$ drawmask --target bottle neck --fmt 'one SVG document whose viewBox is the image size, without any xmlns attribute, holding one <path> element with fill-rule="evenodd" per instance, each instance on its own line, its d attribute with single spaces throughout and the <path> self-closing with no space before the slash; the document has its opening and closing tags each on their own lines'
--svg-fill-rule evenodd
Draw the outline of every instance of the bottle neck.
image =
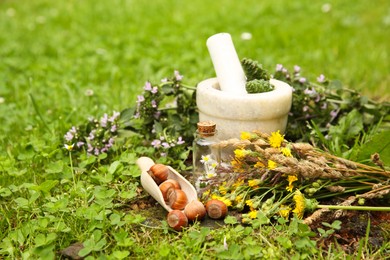
<svg viewBox="0 0 390 260">
<path fill-rule="evenodd" d="M 213 132 L 202 132 L 198 130 L 197 129 L 196 133 L 198 137 L 203 138 L 208 138 L 213 137 L 217 135 L 217 130 L 216 130 Z"/>
</svg>

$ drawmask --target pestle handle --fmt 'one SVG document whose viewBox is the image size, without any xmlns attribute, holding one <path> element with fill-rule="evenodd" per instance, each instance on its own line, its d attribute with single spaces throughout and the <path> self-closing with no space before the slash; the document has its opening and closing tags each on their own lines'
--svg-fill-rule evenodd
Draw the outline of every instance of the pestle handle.
<svg viewBox="0 0 390 260">
<path fill-rule="evenodd" d="M 218 33 L 208 38 L 206 44 L 208 48 L 216 74 L 218 81 L 220 87 L 222 91 L 239 94 L 247 94 L 246 87 L 245 89 L 246 79 L 245 74 L 242 67 L 231 37 L 229 33 Z"/>
</svg>

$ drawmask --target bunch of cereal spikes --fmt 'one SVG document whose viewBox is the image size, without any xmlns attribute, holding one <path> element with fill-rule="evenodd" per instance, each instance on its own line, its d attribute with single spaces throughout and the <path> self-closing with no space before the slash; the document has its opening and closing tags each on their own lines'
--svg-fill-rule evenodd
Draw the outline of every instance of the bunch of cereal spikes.
<svg viewBox="0 0 390 260">
<path fill-rule="evenodd" d="M 289 175 L 296 175 L 308 179 L 345 179 L 354 176 L 364 176 L 381 175 L 388 178 L 390 177 L 390 172 L 383 168 L 370 166 L 341 158 L 320 150 L 307 143 L 294 143 L 283 141 L 281 147 L 290 146 L 293 156 L 286 156 L 281 153 L 279 148 L 271 147 L 268 141 L 269 135 L 257 131 L 253 131 L 258 137 L 250 140 L 244 140 L 232 139 L 221 142 L 220 145 L 221 149 L 233 150 L 237 148 L 248 148 L 253 150 L 260 154 L 264 160 L 273 160 L 278 166 L 273 171 Z"/>
</svg>

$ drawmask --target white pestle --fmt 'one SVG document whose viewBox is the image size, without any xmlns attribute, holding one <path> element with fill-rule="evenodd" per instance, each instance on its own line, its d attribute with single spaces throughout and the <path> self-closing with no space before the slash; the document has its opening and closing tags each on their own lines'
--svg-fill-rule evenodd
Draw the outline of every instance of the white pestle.
<svg viewBox="0 0 390 260">
<path fill-rule="evenodd" d="M 218 33 L 208 38 L 206 45 L 207 45 L 217 77 L 220 88 L 222 91 L 231 93 L 240 94 L 248 94 L 245 87 L 246 83 L 246 78 L 238 56 L 236 51 L 231 37 L 229 33 Z"/>
</svg>

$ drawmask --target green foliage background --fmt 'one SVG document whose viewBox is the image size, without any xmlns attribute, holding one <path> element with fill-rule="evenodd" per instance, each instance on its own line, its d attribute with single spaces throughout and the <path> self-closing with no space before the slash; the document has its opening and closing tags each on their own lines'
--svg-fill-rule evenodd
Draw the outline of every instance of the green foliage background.
<svg viewBox="0 0 390 260">
<path fill-rule="evenodd" d="M 86 241 L 85 253 L 98 251 L 104 247 L 114 250 L 117 259 L 129 252 L 121 249 L 128 248 L 135 254 L 168 256 L 168 252 L 177 256 L 187 251 L 186 258 L 205 253 L 206 247 L 213 247 L 215 252 L 231 255 L 244 256 L 238 244 L 243 244 L 240 236 L 254 235 L 244 241 L 247 256 L 251 257 L 250 249 L 263 240 L 264 254 L 272 257 L 273 251 L 288 255 L 294 250 L 307 254 L 316 250 L 307 237 L 302 238 L 308 247 L 292 248 L 293 238 L 285 242 L 284 251 L 277 250 L 251 229 L 236 230 L 240 227 L 228 229 L 226 235 L 213 230 L 214 241 L 207 240 L 205 234 L 211 231 L 203 229 L 200 234 L 195 227 L 178 241 L 175 234 L 167 238 L 167 228 L 154 235 L 155 241 L 168 241 L 161 245 L 153 246 L 153 240 L 142 240 L 137 237 L 138 233 L 149 236 L 151 231 L 142 226 L 132 227 L 144 221 L 140 216 L 126 215 L 116 209 L 136 196 L 137 174 L 132 153 L 123 153 L 110 165 L 99 164 L 102 158 L 84 159 L 78 184 L 72 185 L 72 169 L 67 162 L 68 154 L 63 151 L 63 135 L 73 125 L 77 125 L 91 115 L 98 117 L 113 110 L 119 111 L 133 105 L 146 80 L 157 81 L 171 74 L 175 69 L 185 76 L 184 83 L 196 85 L 199 81 L 216 76 L 205 43 L 208 37 L 219 32 L 229 32 L 232 36 L 239 56 L 258 60 L 271 72 L 278 63 L 290 68 L 296 64 L 302 67 L 302 73 L 314 79 L 322 73 L 331 79 L 338 79 L 351 88 L 359 90 L 373 98 L 384 100 L 389 98 L 390 72 L 390 2 L 386 0 L 329 1 L 289 0 L 260 1 L 252 0 L 183 1 L 175 0 L 121 0 L 99 1 L 2 0 L 0 4 L 0 154 L 1 236 L 0 250 L 18 248 L 11 254 L 18 258 L 50 254 L 76 241 Z M 252 40 L 242 40 L 240 36 L 244 31 L 252 34 Z M 223 239 L 227 237 L 231 246 L 228 252 L 223 249 Z M 82 174 L 91 165 L 95 165 L 88 176 Z M 115 213 L 105 215 L 108 209 Z M 200 241 L 194 246 L 193 239 Z M 103 235 L 97 229 L 106 231 Z"/>
<path fill-rule="evenodd" d="M 186 81 L 193 84 L 215 75 L 205 44 L 207 37 L 219 32 L 230 32 L 240 57 L 249 57 L 263 63 L 265 68 L 273 68 L 278 62 L 289 68 L 298 63 L 306 75 L 315 77 L 322 73 L 329 78 L 338 79 L 350 87 L 361 90 L 373 97 L 388 97 L 390 63 L 388 34 L 390 30 L 390 4 L 387 0 L 369 1 L 287 1 L 283 0 L 269 1 L 192 1 L 154 0 L 149 2 L 124 0 L 102 1 L 50 1 L 46 0 L 26 1 L 7 0 L 0 3 L 0 95 L 7 101 L 0 106 L 2 125 L 8 140 L 14 140 L 12 132 L 19 136 L 28 125 L 36 126 L 35 116 L 32 111 L 28 93 L 32 93 L 37 101 L 46 120 L 52 124 L 60 118 L 63 123 L 68 125 L 77 122 L 87 114 L 103 112 L 112 109 L 120 110 L 133 104 L 136 96 L 145 80 L 159 80 L 177 69 L 184 75 Z M 240 34 L 249 31 L 254 37 L 249 41 L 240 40 Z M 84 95 L 85 89 L 94 89 L 95 97 L 89 98 Z M 322 6 L 328 3 L 331 7 L 329 12 L 321 11 Z"/>
</svg>

